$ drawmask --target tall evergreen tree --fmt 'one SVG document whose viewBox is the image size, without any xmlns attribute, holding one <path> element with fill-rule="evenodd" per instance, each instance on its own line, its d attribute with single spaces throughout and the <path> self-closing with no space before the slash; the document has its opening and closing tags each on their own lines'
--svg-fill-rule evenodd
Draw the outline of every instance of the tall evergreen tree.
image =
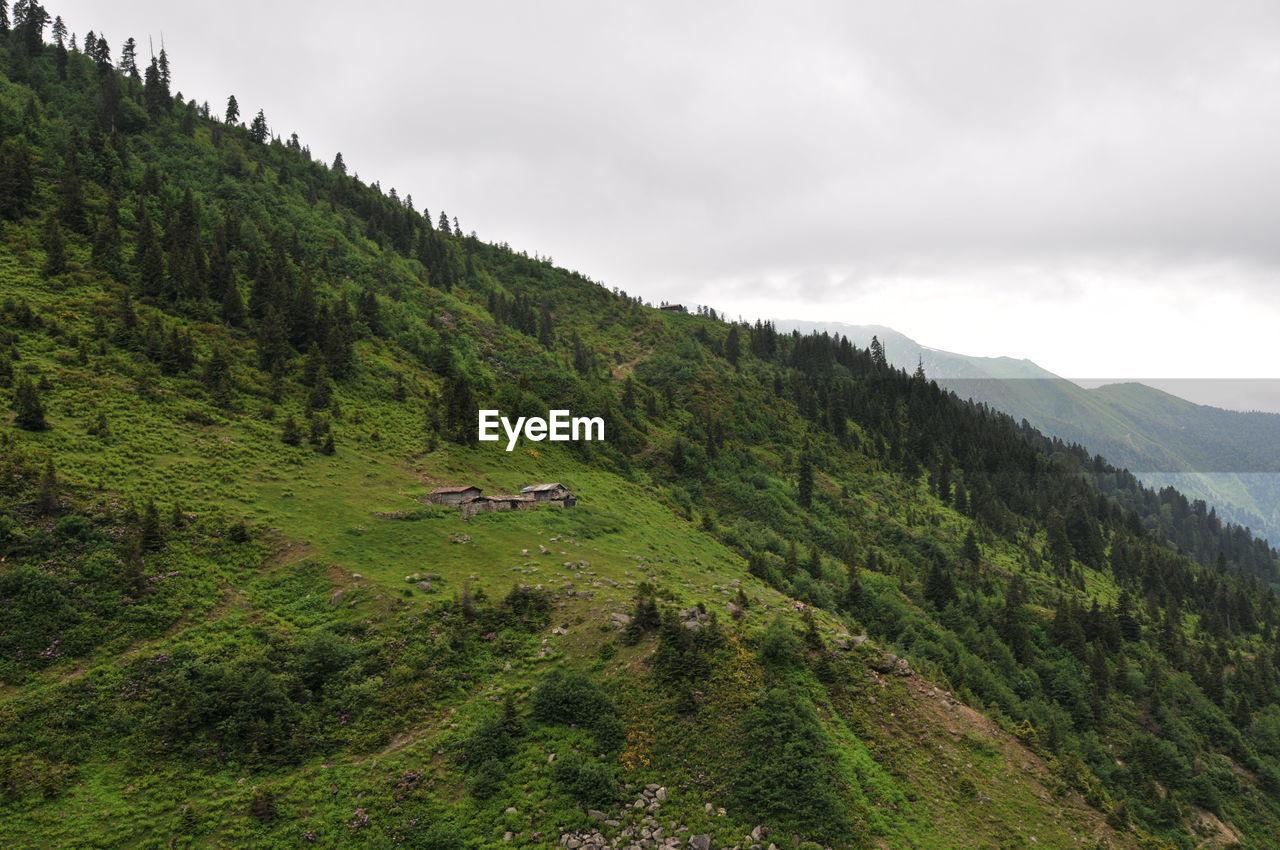
<svg viewBox="0 0 1280 850">
<path fill-rule="evenodd" d="M 165 287 L 164 258 L 159 239 L 156 233 L 149 214 L 140 205 L 139 226 L 134 255 L 134 261 L 139 282 L 139 291 L 143 296 L 158 297 L 163 294 Z"/>
<path fill-rule="evenodd" d="M 134 37 L 129 37 L 124 43 L 121 50 L 121 56 L 119 64 L 119 70 L 129 78 L 135 81 L 140 80 L 140 74 L 137 66 L 136 57 L 136 43 Z"/>
<path fill-rule="evenodd" d="M 807 445 L 800 455 L 797 488 L 799 504 L 806 509 L 811 506 L 814 489 L 814 475 Z"/>
<path fill-rule="evenodd" d="M 231 94 L 228 99 L 225 112 L 225 123 L 233 125 L 239 121 L 240 112 L 238 102 L 234 94 Z"/>
<path fill-rule="evenodd" d="M 731 326 L 726 339 L 725 352 L 726 359 L 737 368 L 741 353 L 741 344 L 739 327 L 736 323 Z"/>
<path fill-rule="evenodd" d="M 47 257 L 42 271 L 46 277 L 54 277 L 60 275 L 66 271 L 66 247 L 62 229 L 57 216 L 50 215 L 47 219 L 44 236 L 44 246 Z"/>
<path fill-rule="evenodd" d="M 250 140 L 261 145 L 266 142 L 268 135 L 268 128 L 263 110 L 260 109 L 252 121 L 249 128 L 249 136 Z"/>
<path fill-rule="evenodd" d="M 29 378 L 24 377 L 19 380 L 15 389 L 14 406 L 16 412 L 15 423 L 19 428 L 32 431 L 42 431 L 48 428 L 45 416 L 45 411 L 36 387 Z"/>
</svg>

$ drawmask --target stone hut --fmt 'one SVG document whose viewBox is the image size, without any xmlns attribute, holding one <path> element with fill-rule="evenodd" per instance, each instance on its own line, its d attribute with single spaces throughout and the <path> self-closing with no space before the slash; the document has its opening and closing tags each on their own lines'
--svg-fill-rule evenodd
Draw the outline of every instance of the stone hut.
<svg viewBox="0 0 1280 850">
<path fill-rule="evenodd" d="M 430 503 L 444 505 L 461 505 L 479 498 L 482 492 L 481 488 L 471 485 L 459 486 L 439 487 L 429 493 L 427 499 Z"/>
<path fill-rule="evenodd" d="M 527 510 L 536 508 L 537 504 L 533 497 L 521 494 L 522 495 L 503 495 L 481 496 L 461 504 L 460 509 L 463 517 L 468 518 L 478 513 L 496 512 L 514 510 Z"/>
<path fill-rule="evenodd" d="M 545 483 L 525 487 L 521 489 L 521 494 L 531 495 L 539 503 L 554 503 L 566 508 L 576 506 L 576 496 L 560 483 Z"/>
</svg>

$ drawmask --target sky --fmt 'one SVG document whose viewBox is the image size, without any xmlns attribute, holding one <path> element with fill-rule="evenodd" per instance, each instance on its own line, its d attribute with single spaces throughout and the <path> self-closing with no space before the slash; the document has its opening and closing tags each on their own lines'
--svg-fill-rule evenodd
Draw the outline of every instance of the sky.
<svg viewBox="0 0 1280 850">
<path fill-rule="evenodd" d="M 1063 376 L 1094 378 L 1278 378 L 1274 344 L 1280 317 L 1280 3 L 1258 2 L 948 0 L 891 2 L 541 2 L 177 3 L 154 0 L 50 0 L 73 32 L 105 32 L 116 54 L 128 35 L 168 47 L 176 90 L 219 111 L 235 93 L 245 120 L 262 108 L 275 134 L 297 133 L 318 159 L 342 152 L 348 168 L 438 214 L 442 208 L 483 239 L 510 244 L 648 300 L 710 305 L 730 316 L 793 318 L 889 325 L 930 346 L 974 355 L 1026 357 Z"/>
</svg>

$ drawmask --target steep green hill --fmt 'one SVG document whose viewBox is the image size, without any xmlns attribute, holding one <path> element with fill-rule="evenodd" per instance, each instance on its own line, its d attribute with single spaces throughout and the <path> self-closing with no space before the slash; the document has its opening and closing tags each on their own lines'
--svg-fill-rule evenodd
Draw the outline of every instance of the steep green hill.
<svg viewBox="0 0 1280 850">
<path fill-rule="evenodd" d="M 842 339 L 723 322 L 709 311 L 657 310 L 573 272 L 459 231 L 455 225 L 268 134 L 264 117 L 244 127 L 172 96 L 168 56 L 137 72 L 114 66 L 105 41 L 43 43 L 43 11 L 22 3 L 0 41 L 0 397 L 13 412 L 0 441 L 0 846 L 716 847 L 1273 846 L 1280 823 L 1280 696 L 1275 551 L 1073 448 L 959 400 Z M 557 407 L 606 418 L 606 442 L 501 444 L 474 440 L 479 407 L 532 416 Z M 568 485 L 579 504 L 473 516 L 423 500 L 439 484 L 474 484 L 496 493 L 547 480 Z M 1204 567 L 1169 545 L 1162 517 L 1177 514 L 1177 530 L 1223 557 Z"/>
</svg>

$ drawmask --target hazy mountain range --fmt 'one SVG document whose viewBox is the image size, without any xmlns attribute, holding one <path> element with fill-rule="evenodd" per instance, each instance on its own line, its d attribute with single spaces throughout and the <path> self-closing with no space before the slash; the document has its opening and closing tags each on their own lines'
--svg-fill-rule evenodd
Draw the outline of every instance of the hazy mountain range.
<svg viewBox="0 0 1280 850">
<path fill-rule="evenodd" d="M 927 347 L 888 327 L 786 320 L 777 322 L 778 330 L 822 331 L 844 335 L 860 347 L 869 345 L 873 336 L 880 340 L 890 363 L 912 371 L 921 362 L 928 376 L 961 396 L 984 402 L 1065 440 L 1079 443 L 1117 465 L 1127 467 L 1151 486 L 1173 485 L 1189 496 L 1215 505 L 1222 517 L 1247 526 L 1276 542 L 1280 536 L 1280 415 L 1268 412 L 1242 412 L 1197 403 L 1143 383 L 1123 382 L 1087 388 L 1052 373 L 1027 359 L 969 356 Z M 1270 405 L 1264 391 L 1271 382 L 1213 382 L 1224 384 L 1219 395 L 1225 401 L 1251 386 L 1262 390 L 1257 407 Z M 1201 395 L 1210 390 L 1210 382 L 1164 382 L 1169 387 L 1196 391 Z"/>
</svg>

